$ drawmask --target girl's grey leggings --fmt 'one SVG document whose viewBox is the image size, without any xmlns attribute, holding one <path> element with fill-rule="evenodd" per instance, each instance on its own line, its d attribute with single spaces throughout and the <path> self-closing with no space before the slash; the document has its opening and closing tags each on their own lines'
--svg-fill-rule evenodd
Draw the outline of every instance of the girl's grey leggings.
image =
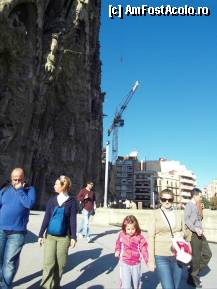
<svg viewBox="0 0 217 289">
<path fill-rule="evenodd" d="M 123 289 L 132 289 L 132 282 L 133 284 L 133 288 L 135 289 L 139 289 L 141 274 L 141 263 L 140 263 L 136 265 L 129 265 L 121 261 L 119 262 L 120 268 L 120 276 L 121 284 L 120 288 Z"/>
</svg>

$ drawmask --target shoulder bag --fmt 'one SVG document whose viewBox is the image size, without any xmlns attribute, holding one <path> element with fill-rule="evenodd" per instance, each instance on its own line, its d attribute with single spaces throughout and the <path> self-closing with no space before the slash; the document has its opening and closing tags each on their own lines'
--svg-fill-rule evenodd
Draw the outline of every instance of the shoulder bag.
<svg viewBox="0 0 217 289">
<path fill-rule="evenodd" d="M 191 248 L 190 244 L 180 237 L 174 237 L 170 223 L 164 211 L 160 208 L 166 219 L 168 223 L 170 230 L 172 238 L 172 243 L 174 251 L 174 255 L 176 256 L 176 260 L 181 263 L 185 265 L 188 265 L 191 261 L 192 259 Z"/>
</svg>

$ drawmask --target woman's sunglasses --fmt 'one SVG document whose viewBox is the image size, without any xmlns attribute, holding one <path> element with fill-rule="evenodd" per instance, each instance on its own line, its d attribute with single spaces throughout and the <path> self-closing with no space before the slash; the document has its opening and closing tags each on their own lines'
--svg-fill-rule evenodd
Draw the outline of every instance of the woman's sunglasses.
<svg viewBox="0 0 217 289">
<path fill-rule="evenodd" d="M 161 198 L 159 199 L 163 202 L 169 201 L 168 202 L 172 203 L 173 202 L 173 198 L 168 198 L 170 199 L 166 198 Z"/>
</svg>

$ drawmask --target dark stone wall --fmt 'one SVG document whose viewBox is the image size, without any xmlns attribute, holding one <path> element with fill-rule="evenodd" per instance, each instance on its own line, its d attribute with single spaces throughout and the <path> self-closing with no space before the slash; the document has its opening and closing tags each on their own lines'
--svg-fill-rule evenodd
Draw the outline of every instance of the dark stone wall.
<svg viewBox="0 0 217 289">
<path fill-rule="evenodd" d="M 36 186 L 38 194 L 37 207 L 43 209 L 49 196 L 53 191 L 54 180 L 60 175 L 64 174 L 72 178 L 73 187 L 74 194 L 90 179 L 96 183 L 96 192 L 99 199 L 102 191 L 101 179 L 102 121 L 102 111 L 103 95 L 100 90 L 101 74 L 101 66 L 99 52 L 100 0 L 63 0 L 34 0 L 28 1 L 16 0 L 0 0 L 0 156 L 0 182 L 3 183 L 9 176 L 11 170 L 15 167 L 24 167 L 27 180 Z"/>
</svg>

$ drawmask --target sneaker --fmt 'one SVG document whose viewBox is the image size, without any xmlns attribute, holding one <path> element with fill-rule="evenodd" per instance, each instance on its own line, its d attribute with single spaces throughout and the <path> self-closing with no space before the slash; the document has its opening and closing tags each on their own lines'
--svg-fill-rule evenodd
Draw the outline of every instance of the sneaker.
<svg viewBox="0 0 217 289">
<path fill-rule="evenodd" d="M 77 234 L 78 238 L 82 239 L 83 237 L 84 236 L 80 233 Z"/>
<path fill-rule="evenodd" d="M 86 238 L 86 239 L 89 244 L 91 242 L 91 238 L 89 237 Z"/>
</svg>

